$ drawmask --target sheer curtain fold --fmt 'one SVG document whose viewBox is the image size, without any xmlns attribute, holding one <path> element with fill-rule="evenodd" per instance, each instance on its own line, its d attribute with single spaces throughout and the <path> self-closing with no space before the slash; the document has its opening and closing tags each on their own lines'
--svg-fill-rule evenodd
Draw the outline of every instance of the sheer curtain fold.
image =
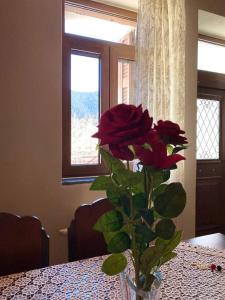
<svg viewBox="0 0 225 300">
<path fill-rule="evenodd" d="M 137 76 L 136 87 L 136 94 L 137 104 L 142 103 L 144 107 L 148 108 L 155 120 L 170 120 L 179 124 L 182 129 L 184 128 L 185 88 L 184 90 L 185 74 L 185 0 L 139 0 L 137 35 L 136 56 L 136 72 Z M 183 181 L 184 167 L 184 163 L 179 163 L 179 168 L 173 175 L 172 181 Z M 178 224 L 182 227 L 182 223 L 178 220 Z"/>
<path fill-rule="evenodd" d="M 160 119 L 170 119 L 183 125 L 184 94 L 185 35 L 185 5 L 184 0 L 139 0 L 138 22 L 136 55 L 137 67 L 137 101 L 145 106 L 149 108 L 155 118 Z"/>
</svg>

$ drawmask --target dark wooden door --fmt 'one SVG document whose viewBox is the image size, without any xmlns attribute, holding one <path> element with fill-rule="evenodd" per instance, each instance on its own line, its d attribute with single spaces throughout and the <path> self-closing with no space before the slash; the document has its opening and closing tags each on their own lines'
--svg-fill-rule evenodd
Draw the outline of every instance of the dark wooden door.
<svg viewBox="0 0 225 300">
<path fill-rule="evenodd" d="M 225 80 L 223 79 L 220 83 L 216 82 L 213 82 L 213 72 L 199 72 L 197 110 L 197 179 L 196 202 L 196 236 L 218 232 L 224 232 L 225 222 L 225 157 L 224 153 L 225 147 L 225 128 L 224 124 L 225 120 L 224 116 L 225 110 Z"/>
</svg>

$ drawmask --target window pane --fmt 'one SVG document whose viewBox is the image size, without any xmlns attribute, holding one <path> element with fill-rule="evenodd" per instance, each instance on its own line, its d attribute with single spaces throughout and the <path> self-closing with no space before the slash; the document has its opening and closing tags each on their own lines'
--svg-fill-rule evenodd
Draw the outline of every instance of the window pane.
<svg viewBox="0 0 225 300">
<path fill-rule="evenodd" d="M 99 118 L 99 66 L 100 62 L 98 57 L 90 57 L 72 53 L 71 56 L 71 164 L 74 165 L 93 165 L 99 163 L 99 157 L 96 148 L 98 140 L 90 137 L 97 131 L 96 125 L 97 126 Z"/>
<path fill-rule="evenodd" d="M 223 46 L 218 45 L 201 41 L 199 41 L 198 44 L 198 69 L 201 70 L 209 71 L 214 72 L 221 73 L 225 74 L 225 58 L 224 60 L 225 54 L 225 47 Z"/>
<path fill-rule="evenodd" d="M 197 159 L 201 160 L 204 159 L 219 159 L 219 149 L 220 127 L 220 102 L 216 100 L 198 99 L 197 102 Z"/>
<path fill-rule="evenodd" d="M 119 59 L 118 64 L 118 104 L 122 103 L 129 104 L 135 103 L 134 100 L 134 87 L 135 83 L 134 78 L 134 61 L 127 60 L 123 59 Z"/>
<path fill-rule="evenodd" d="M 65 32 L 82 36 L 100 39 L 114 42 L 118 42 L 126 44 L 134 44 L 135 39 L 135 35 L 136 25 L 130 21 L 123 19 L 122 18 L 120 23 L 117 18 L 99 13 L 93 12 L 95 11 L 90 11 L 76 7 L 65 5 Z"/>
</svg>

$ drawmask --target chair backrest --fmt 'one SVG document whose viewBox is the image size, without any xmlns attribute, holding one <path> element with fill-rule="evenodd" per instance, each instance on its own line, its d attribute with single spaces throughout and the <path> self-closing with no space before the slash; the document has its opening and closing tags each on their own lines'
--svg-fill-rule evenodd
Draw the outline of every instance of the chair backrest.
<svg viewBox="0 0 225 300">
<path fill-rule="evenodd" d="M 68 243 L 69 257 L 69 261 L 73 261 L 88 258 L 107 254 L 107 247 L 103 237 L 102 233 L 96 231 L 92 228 L 100 216 L 106 212 L 112 210 L 113 208 L 112 204 L 105 198 L 97 200 L 91 204 L 87 205 L 86 204 L 81 206 L 75 211 L 74 218 L 71 223 L 68 229 Z"/>
<path fill-rule="evenodd" d="M 49 237 L 46 233 L 42 227 L 41 222 L 35 217 L 27 216 L 21 217 L 7 213 L 0 213 L 0 275 L 5 275 L 13 273 L 25 271 L 38 268 L 45 267 L 49 265 Z"/>
</svg>

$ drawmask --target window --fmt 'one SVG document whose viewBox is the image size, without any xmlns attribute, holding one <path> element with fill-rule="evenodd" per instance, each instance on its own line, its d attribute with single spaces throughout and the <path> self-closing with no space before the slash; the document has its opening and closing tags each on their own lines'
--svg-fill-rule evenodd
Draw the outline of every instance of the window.
<svg viewBox="0 0 225 300">
<path fill-rule="evenodd" d="M 98 55 L 94 56 L 94 55 L 89 56 L 87 53 L 83 53 L 81 51 L 77 52 L 71 53 L 71 165 L 93 165 L 99 164 L 99 158 L 95 150 L 97 146 L 97 140 L 88 138 L 83 132 L 90 132 L 90 136 L 95 133 L 99 118 L 99 99 L 100 95 L 99 86 L 99 75 L 100 59 Z M 86 70 L 90 70 L 90 72 L 86 72 Z"/>
<path fill-rule="evenodd" d="M 217 96 L 203 95 L 197 99 L 197 160 L 218 160 L 220 155 L 219 151 L 220 147 L 220 124 L 221 122 L 220 117 L 220 113 L 221 109 L 220 106 L 220 102 Z"/>
<path fill-rule="evenodd" d="M 201 40 L 199 40 L 198 43 L 198 70 L 201 70 L 213 72 L 225 74 L 225 59 L 224 61 L 225 53 L 225 46 L 223 45 L 210 42 Z"/>
<path fill-rule="evenodd" d="M 129 60 L 125 59 L 119 59 L 118 62 L 118 103 L 122 103 L 129 104 L 130 101 L 134 102 L 134 61 Z"/>
<path fill-rule="evenodd" d="M 90 137 L 97 131 L 97 127 L 101 114 L 108 109 L 118 103 L 131 103 L 134 99 L 134 94 L 133 90 L 134 84 L 134 46 L 136 26 L 136 15 L 135 13 L 94 2 L 90 5 L 83 5 L 84 1 L 73 0 L 65 4 L 65 30 L 63 38 L 63 173 L 63 177 L 89 177 L 101 174 L 105 174 L 106 170 L 97 149 L 98 140 Z"/>
<path fill-rule="evenodd" d="M 115 13 L 111 12 L 107 13 L 93 8 L 83 8 L 79 5 L 72 6 L 71 3 L 65 5 L 65 33 L 75 34 L 81 36 L 104 40 L 118 43 L 122 43 L 130 45 L 134 44 L 135 40 L 136 28 L 136 22 L 130 19 L 118 17 Z"/>
</svg>

